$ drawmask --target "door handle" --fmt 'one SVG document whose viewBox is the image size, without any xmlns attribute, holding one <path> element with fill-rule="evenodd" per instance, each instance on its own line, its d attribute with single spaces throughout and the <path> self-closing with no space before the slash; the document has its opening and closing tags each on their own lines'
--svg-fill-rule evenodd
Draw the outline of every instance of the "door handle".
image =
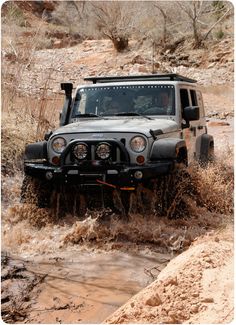
<svg viewBox="0 0 236 325">
<path fill-rule="evenodd" d="M 194 136 L 196 136 L 196 127 L 191 126 L 190 129 L 190 131 L 192 131 Z"/>
</svg>

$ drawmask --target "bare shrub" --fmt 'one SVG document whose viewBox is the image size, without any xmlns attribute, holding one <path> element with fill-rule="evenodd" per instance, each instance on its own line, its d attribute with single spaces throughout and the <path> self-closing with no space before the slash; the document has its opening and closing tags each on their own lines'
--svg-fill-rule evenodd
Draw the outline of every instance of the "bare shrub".
<svg viewBox="0 0 236 325">
<path fill-rule="evenodd" d="M 232 10 L 233 12 L 233 7 L 230 2 L 228 3 L 221 1 L 183 1 L 176 1 L 177 4 L 182 12 L 182 16 L 185 23 L 185 25 L 189 25 L 192 31 L 192 35 L 194 42 L 193 41 L 194 48 L 198 48 L 202 46 L 203 43 L 218 24 L 222 22 L 226 17 L 230 17 Z M 222 4 L 222 6 L 217 5 L 217 2 Z"/>
<path fill-rule="evenodd" d="M 133 30 L 133 22 L 132 15 L 133 9 L 131 5 L 127 2 L 106 2 L 100 1 L 102 2 L 93 2 L 91 3 L 94 9 L 93 13 L 94 17 L 95 25 L 99 32 L 104 36 L 109 38 L 112 42 L 116 50 L 120 52 L 128 48 L 128 42 Z"/>
<path fill-rule="evenodd" d="M 3 110 L 2 117 L 2 129 L 1 140 L 2 150 L 1 154 L 2 164 L 2 173 L 13 175 L 18 170 L 22 168 L 25 145 L 39 140 L 43 140 L 45 133 L 55 127 L 57 122 L 56 119 L 60 113 L 55 114 L 56 106 L 52 103 L 58 101 L 52 98 L 43 96 L 40 98 L 35 100 L 28 97 L 18 97 L 17 93 L 13 99 L 10 93 L 8 97 L 8 92 L 4 92 L 2 95 Z"/>
</svg>

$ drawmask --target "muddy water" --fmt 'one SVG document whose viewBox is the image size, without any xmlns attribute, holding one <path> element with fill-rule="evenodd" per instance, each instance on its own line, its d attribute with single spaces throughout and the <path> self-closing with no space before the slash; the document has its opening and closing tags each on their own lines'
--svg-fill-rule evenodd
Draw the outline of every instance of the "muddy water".
<svg viewBox="0 0 236 325">
<path fill-rule="evenodd" d="M 79 251 L 59 253 L 58 256 L 52 255 L 44 258 L 36 257 L 33 262 L 28 265 L 28 269 L 38 275 L 46 275 L 43 283 L 37 288 L 38 296 L 32 303 L 31 310 L 27 322 L 34 323 L 100 323 L 126 301 L 152 281 L 169 260 L 170 256 L 168 255 L 146 251 L 131 252 L 127 253 L 115 251 L 106 252 L 102 251 Z"/>
<path fill-rule="evenodd" d="M 207 126 L 209 135 L 210 134 L 214 137 L 216 154 L 220 157 L 222 152 L 226 147 L 227 146 L 232 148 L 234 144 L 234 119 L 232 118 L 225 119 L 221 120 L 212 118 L 208 120 Z"/>
</svg>

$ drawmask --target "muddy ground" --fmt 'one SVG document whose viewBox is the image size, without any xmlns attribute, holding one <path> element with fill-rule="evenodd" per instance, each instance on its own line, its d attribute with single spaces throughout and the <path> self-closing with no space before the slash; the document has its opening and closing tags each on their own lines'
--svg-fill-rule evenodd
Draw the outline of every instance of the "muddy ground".
<svg viewBox="0 0 236 325">
<path fill-rule="evenodd" d="M 178 220 L 169 220 L 163 217 L 142 214 L 132 215 L 127 220 L 114 215 L 107 219 L 101 212 L 87 214 L 80 220 L 70 215 L 63 220 L 50 221 L 45 210 L 19 204 L 19 195 L 22 175 L 3 179 L 3 190 L 2 209 L 3 215 L 2 234 L 2 319 L 8 323 L 100 323 L 104 321 L 111 323 L 210 323 L 215 322 L 226 323 L 233 320 L 233 225 L 232 214 L 217 211 L 211 212 L 206 206 L 198 207 L 193 199 L 188 202 L 189 215 Z M 220 159 L 223 149 L 232 150 L 233 140 L 233 118 L 213 115 L 208 122 L 209 133 L 215 136 L 217 158 Z M 232 168 L 232 157 L 225 157 L 225 168 Z"/>
</svg>

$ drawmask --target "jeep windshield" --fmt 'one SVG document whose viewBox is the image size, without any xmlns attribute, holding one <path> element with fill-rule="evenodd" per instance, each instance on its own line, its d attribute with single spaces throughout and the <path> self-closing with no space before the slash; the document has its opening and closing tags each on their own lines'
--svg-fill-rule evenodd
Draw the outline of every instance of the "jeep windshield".
<svg viewBox="0 0 236 325">
<path fill-rule="evenodd" d="M 80 88 L 77 92 L 73 103 L 72 114 L 72 118 L 114 116 L 146 116 L 175 115 L 175 93 L 174 86 L 165 84 L 159 85 L 140 85 L 129 85 L 107 86 L 95 86 Z"/>
</svg>

